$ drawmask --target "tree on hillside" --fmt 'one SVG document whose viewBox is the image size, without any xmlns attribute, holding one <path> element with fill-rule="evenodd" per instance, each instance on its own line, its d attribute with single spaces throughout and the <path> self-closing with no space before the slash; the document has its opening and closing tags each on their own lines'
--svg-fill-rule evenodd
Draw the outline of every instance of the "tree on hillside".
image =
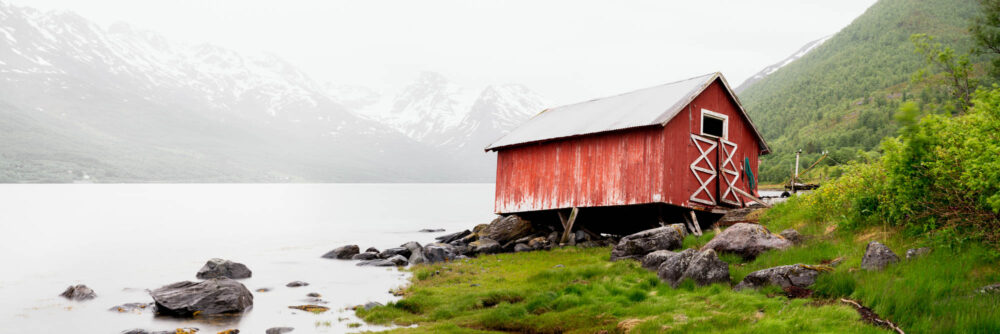
<svg viewBox="0 0 1000 334">
<path fill-rule="evenodd" d="M 978 80 L 972 78 L 973 72 L 973 67 L 968 54 L 957 54 L 952 48 L 935 41 L 935 37 L 925 34 L 913 34 L 910 39 L 914 44 L 916 51 L 924 57 L 925 66 L 914 74 L 914 81 L 943 81 L 938 84 L 946 90 L 955 103 L 957 113 L 965 113 L 971 105 L 972 95 L 978 85 Z M 943 79 L 936 79 L 935 72 L 941 72 L 945 75 Z"/>
<path fill-rule="evenodd" d="M 981 54 L 1000 55 L 1000 0 L 980 0 L 980 10 L 978 15 L 973 19 L 969 30 L 977 46 L 976 53 Z M 992 67 L 989 72 L 993 78 L 1000 78 L 1000 57 L 992 57 Z"/>
</svg>

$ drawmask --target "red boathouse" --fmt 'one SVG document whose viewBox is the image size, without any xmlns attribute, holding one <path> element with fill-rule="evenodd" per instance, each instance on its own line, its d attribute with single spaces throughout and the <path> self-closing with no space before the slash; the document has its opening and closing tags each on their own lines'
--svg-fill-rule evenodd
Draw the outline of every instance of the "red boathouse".
<svg viewBox="0 0 1000 334">
<path fill-rule="evenodd" d="M 756 196 L 756 180 L 759 156 L 769 153 L 768 147 L 720 72 L 599 99 L 544 110 L 485 149 L 498 152 L 497 163 L 495 212 L 502 215 L 515 213 L 531 220 L 563 218 L 564 225 L 569 211 L 579 212 L 576 225 L 611 233 L 628 233 L 690 217 L 694 211 L 699 222 L 714 221 L 720 209 L 746 206 L 750 196 Z"/>
</svg>

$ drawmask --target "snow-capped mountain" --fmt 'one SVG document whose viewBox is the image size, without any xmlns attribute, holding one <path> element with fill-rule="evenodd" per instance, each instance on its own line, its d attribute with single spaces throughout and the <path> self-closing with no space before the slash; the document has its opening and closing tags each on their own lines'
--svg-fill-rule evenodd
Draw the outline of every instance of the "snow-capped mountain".
<svg viewBox="0 0 1000 334">
<path fill-rule="evenodd" d="M 541 96 L 522 85 L 516 84 L 490 85 L 484 89 L 458 125 L 450 128 L 434 138 L 432 143 L 439 147 L 455 150 L 482 152 L 484 148 L 544 109 L 547 104 Z"/>
<path fill-rule="evenodd" d="M 830 35 L 810 42 L 805 45 L 791 55 L 781 61 L 768 66 L 763 69 L 744 81 L 733 90 L 737 93 L 740 93 L 748 87 L 766 77 L 781 68 L 801 58 L 817 47 L 821 45 L 834 35 Z"/>
<path fill-rule="evenodd" d="M 0 130 L 0 181 L 67 181 L 81 174 L 108 181 L 234 181 L 257 180 L 366 181 L 431 181 L 468 179 L 473 172 L 449 167 L 456 165 L 447 154 L 412 139 L 385 125 L 356 115 L 338 99 L 296 67 L 274 55 L 246 56 L 218 46 L 176 44 L 154 33 L 119 24 L 103 28 L 71 12 L 44 12 L 0 2 Z"/>
<path fill-rule="evenodd" d="M 421 72 L 415 80 L 395 94 L 385 94 L 354 86 L 333 86 L 328 90 L 331 96 L 356 96 L 345 100 L 343 104 L 357 106 L 354 110 L 358 115 L 387 125 L 418 141 L 452 152 L 473 146 L 481 152 L 483 147 L 545 108 L 546 102 L 540 95 L 520 84 L 507 84 L 491 85 L 479 90 L 467 87 L 451 82 L 441 74 L 433 72 Z"/>
</svg>

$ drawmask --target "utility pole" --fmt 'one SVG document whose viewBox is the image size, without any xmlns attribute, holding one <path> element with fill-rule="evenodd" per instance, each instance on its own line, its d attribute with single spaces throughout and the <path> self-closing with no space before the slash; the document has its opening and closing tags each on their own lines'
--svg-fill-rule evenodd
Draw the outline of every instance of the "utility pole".
<svg viewBox="0 0 1000 334">
<path fill-rule="evenodd" d="M 799 166 L 800 156 L 803 150 L 799 149 L 796 153 L 795 169 L 794 176 L 792 180 L 792 193 L 796 193 L 795 184 L 798 178 L 799 174 Z"/>
</svg>

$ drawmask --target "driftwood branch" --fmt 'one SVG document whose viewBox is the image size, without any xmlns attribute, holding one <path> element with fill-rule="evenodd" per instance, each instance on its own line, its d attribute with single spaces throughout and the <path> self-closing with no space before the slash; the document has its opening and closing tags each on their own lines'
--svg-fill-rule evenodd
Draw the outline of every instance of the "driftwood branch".
<svg viewBox="0 0 1000 334">
<path fill-rule="evenodd" d="M 848 304 L 855 308 L 859 314 L 861 314 L 863 320 L 871 323 L 891 330 L 899 334 L 905 334 L 905 332 L 894 323 L 886 319 L 881 318 L 869 308 L 862 305 L 856 301 L 844 298 L 839 299 L 843 303 Z"/>
</svg>

